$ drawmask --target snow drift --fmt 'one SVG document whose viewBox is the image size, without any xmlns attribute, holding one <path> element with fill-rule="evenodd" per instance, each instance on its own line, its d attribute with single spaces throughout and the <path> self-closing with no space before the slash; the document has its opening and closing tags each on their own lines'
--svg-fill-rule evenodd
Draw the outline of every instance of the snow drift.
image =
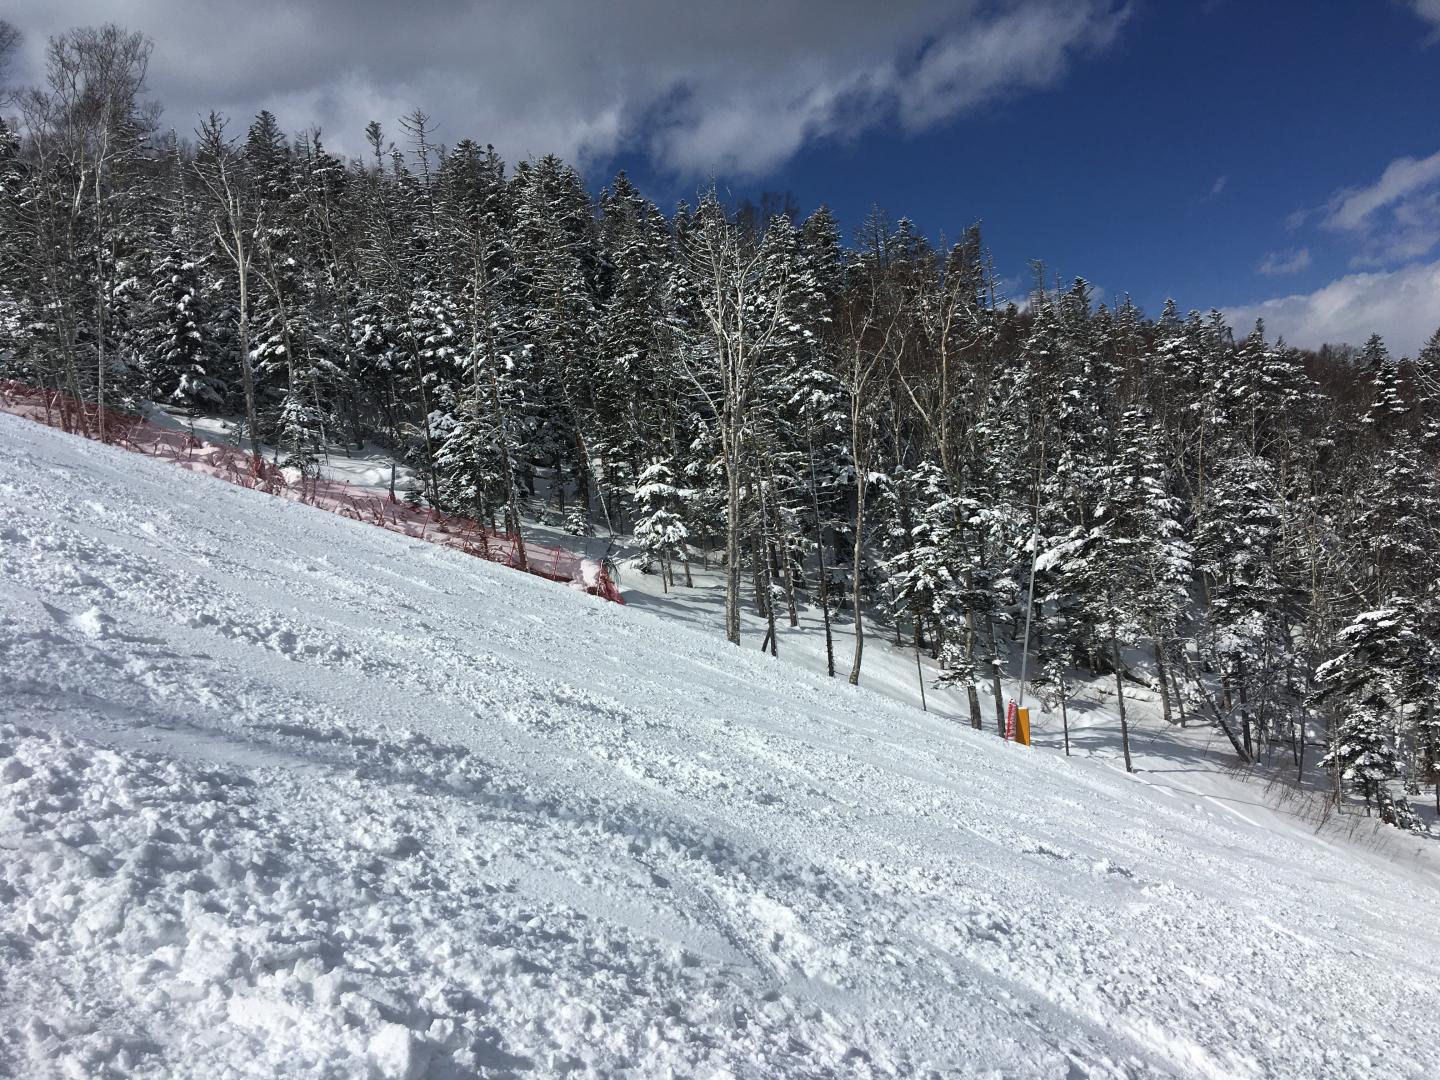
<svg viewBox="0 0 1440 1080">
<path fill-rule="evenodd" d="M 636 612 L 426 544 L 0 415 L 0 1071 L 12 1076 L 419 1077 L 602 1075 L 1418 1076 L 1433 1073 L 1440 1044 L 1440 930 L 1431 853 L 1367 853 L 1175 796 L 1104 766 L 1016 747 Z"/>
</svg>

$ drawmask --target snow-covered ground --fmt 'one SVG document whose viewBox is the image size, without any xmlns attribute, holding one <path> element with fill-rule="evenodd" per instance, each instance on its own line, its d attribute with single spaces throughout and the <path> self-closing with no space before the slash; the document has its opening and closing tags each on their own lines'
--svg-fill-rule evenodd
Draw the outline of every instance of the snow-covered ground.
<svg viewBox="0 0 1440 1080">
<path fill-rule="evenodd" d="M 1135 779 L 1186 799 L 1201 799 L 1209 809 L 1253 818 L 1268 828 L 1324 833 L 1371 849 L 1414 850 L 1415 840 L 1372 818 L 1354 798 L 1337 814 L 1329 800 L 1330 773 L 1315 767 L 1323 751 L 1314 732 L 1299 786 L 1288 747 L 1273 747 L 1251 767 L 1242 767 L 1226 737 L 1190 708 L 1188 727 L 1163 720 L 1159 691 L 1127 678 L 1125 694 Z M 923 708 L 954 723 L 970 723 L 964 688 L 936 685 L 943 670 L 924 651 L 917 662 L 907 624 L 898 643 L 893 625 L 880 625 L 867 615 L 862 673 L 862 686 L 896 701 L 922 709 L 921 680 L 924 684 Z M 692 566 L 693 588 L 666 589 L 657 573 L 641 574 L 622 559 L 622 590 L 629 605 L 684 624 L 705 635 L 720 636 L 723 628 L 724 585 L 721 571 Z M 1084 670 L 1073 670 L 1074 687 L 1068 709 L 1071 754 L 1120 768 L 1123 760 L 1112 673 L 1091 677 Z M 822 674 L 827 670 L 823 625 L 818 608 L 801 605 L 796 628 L 780 619 L 778 660 Z M 1065 738 L 1059 706 L 1048 709 L 1030 693 L 1033 745 L 1046 752 L 1063 753 Z M 837 679 L 847 680 L 855 648 L 848 608 L 831 620 Z M 767 626 L 748 601 L 742 611 L 742 648 L 756 651 L 764 640 Z M 604 540 L 583 541 L 533 524 L 528 530 L 548 544 L 588 545 L 592 556 L 604 550 Z M 1413 812 L 1437 836 L 1440 832 L 1430 790 L 1410 799 Z M 998 735 L 997 712 L 988 682 L 979 695 L 985 732 Z M 1137 651 L 1128 661 L 1137 679 L 1153 676 L 1148 657 Z M 1007 678 L 1002 682 L 1005 702 L 1020 695 L 1017 682 Z M 1018 659 L 1012 651 L 1007 670 L 1018 670 Z"/>
<path fill-rule="evenodd" d="M 319 474 L 326 479 L 347 483 L 366 492 L 389 493 L 393 473 L 395 491 L 399 496 L 415 484 L 415 474 L 409 466 L 400 462 L 385 448 L 373 443 L 358 447 L 332 441 L 328 446 L 318 467 Z M 237 434 L 240 422 L 235 418 L 202 415 L 190 416 L 151 404 L 144 411 L 144 418 L 155 426 L 186 432 L 207 443 L 234 446 L 249 451 L 249 442 Z M 262 443 L 262 452 L 268 461 L 275 456 L 275 447 Z"/>
<path fill-rule="evenodd" d="M 954 699 L 930 713 L 728 644 L 678 618 L 617 606 L 433 546 L 0 415 L 0 1072 L 12 1076 L 378 1077 L 555 1076 L 1431 1076 L 1440 1064 L 1440 875 L 1431 845 L 1396 833 L 1363 844 L 1313 828 L 1257 799 L 1245 808 L 1150 769 L 1130 778 L 1107 756 L 1069 758 L 1014 746 L 954 722 Z"/>
</svg>

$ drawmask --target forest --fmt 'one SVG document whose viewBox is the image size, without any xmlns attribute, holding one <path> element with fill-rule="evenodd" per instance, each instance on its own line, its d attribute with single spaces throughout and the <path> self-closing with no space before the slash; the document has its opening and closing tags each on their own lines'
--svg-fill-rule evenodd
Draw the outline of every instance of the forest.
<svg viewBox="0 0 1440 1080">
<path fill-rule="evenodd" d="M 210 114 L 191 130 L 171 130 L 144 91 L 150 45 L 145 36 L 108 25 L 52 39 L 44 84 L 9 92 L 0 122 L 0 377 L 113 407 L 233 416 L 253 452 L 305 472 L 337 445 L 382 444 L 417 478 L 395 495 L 512 531 L 546 513 L 576 534 L 631 535 L 670 588 L 686 589 L 694 562 L 718 560 L 726 575 L 725 634 L 738 645 L 779 653 L 804 604 L 847 626 L 847 655 L 831 654 L 831 674 L 860 682 L 867 635 L 905 631 L 964 696 L 973 726 L 1003 713 L 1001 679 L 1025 674 L 1040 697 L 1062 713 L 1081 674 L 1112 679 L 1123 722 L 1127 683 L 1153 686 L 1168 721 L 1216 727 L 1241 761 L 1283 764 L 1404 828 L 1417 824 L 1406 797 L 1440 796 L 1440 330 L 1414 358 L 1393 355 L 1381 339 L 1303 351 L 1213 311 L 1143 311 L 1123 295 L 1100 303 L 1085 280 L 1057 283 L 1039 263 L 1025 295 L 1005 295 L 978 226 L 947 239 L 878 208 L 848 236 L 824 205 L 803 217 L 789 198 L 735 199 L 713 182 L 673 209 L 655 206 L 622 172 L 595 195 L 575 167 L 553 156 L 508 163 L 480 140 L 444 142 L 425 112 L 364 131 L 368 153 L 348 161 L 328 151 L 319 131 L 288 132 L 266 111 L 247 121 Z M 769 627 L 763 641 L 741 640 L 741 608 L 758 611 Z"/>
</svg>

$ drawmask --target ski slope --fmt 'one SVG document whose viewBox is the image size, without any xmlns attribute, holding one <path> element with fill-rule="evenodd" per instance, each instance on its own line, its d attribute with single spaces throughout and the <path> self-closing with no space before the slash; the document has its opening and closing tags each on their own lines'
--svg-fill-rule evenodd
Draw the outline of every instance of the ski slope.
<svg viewBox="0 0 1440 1080">
<path fill-rule="evenodd" d="M 1149 650 L 1134 649 L 1127 651 L 1126 705 L 1135 782 L 1150 784 L 1184 800 L 1199 801 L 1205 810 L 1239 815 L 1264 828 L 1307 835 L 1319 830 L 1328 837 L 1402 856 L 1423 851 L 1438 856 L 1433 839 L 1422 841 L 1371 816 L 1353 794 L 1338 813 L 1331 800 L 1332 773 L 1316 765 L 1323 753 L 1323 731 L 1310 731 L 1302 781 L 1299 785 L 1289 745 L 1269 743 L 1253 765 L 1242 765 L 1225 735 L 1190 703 L 1184 724 L 1165 719 Z M 971 723 L 964 687 L 940 682 L 944 669 L 923 650 L 918 665 L 908 623 L 901 619 L 902 642 L 896 642 L 894 623 L 883 625 L 867 614 L 861 684 L 871 691 L 961 725 Z M 724 573 L 713 567 L 692 566 L 693 588 L 665 589 L 658 573 L 641 574 L 626 560 L 622 579 L 627 603 L 715 638 L 723 633 Z M 1068 708 L 1070 754 L 1121 769 L 1123 757 L 1113 675 L 1074 667 Z M 778 660 L 819 674 L 827 671 L 823 624 L 818 606 L 800 605 L 796 627 L 778 617 Z M 1063 753 L 1066 741 L 1060 708 L 1038 700 L 1032 688 L 1028 697 L 1033 743 L 1045 751 Z M 832 628 L 837 680 L 848 678 L 855 646 L 849 609 L 835 613 Z M 597 555 L 605 541 L 586 541 L 533 523 L 526 528 L 548 544 Z M 765 640 L 766 624 L 751 602 L 741 610 L 742 648 L 753 651 Z M 995 737 L 1003 729 L 1004 705 L 997 712 L 988 680 L 979 689 L 983 730 Z M 1424 789 L 1409 804 L 1432 838 L 1440 836 L 1440 819 L 1432 802 L 1433 791 Z M 1009 673 L 1020 670 L 1019 643 L 1008 643 L 1004 666 Z M 1003 703 L 1020 696 L 1018 679 L 1002 679 Z"/>
<path fill-rule="evenodd" d="M 0 1074 L 17 1077 L 962 1076 L 1422 1077 L 1440 1067 L 1440 875 L 1425 843 L 1363 849 L 1118 772 L 1108 762 L 1030 750 L 726 643 L 673 620 L 613 605 L 446 550 L 0 415 Z"/>
</svg>

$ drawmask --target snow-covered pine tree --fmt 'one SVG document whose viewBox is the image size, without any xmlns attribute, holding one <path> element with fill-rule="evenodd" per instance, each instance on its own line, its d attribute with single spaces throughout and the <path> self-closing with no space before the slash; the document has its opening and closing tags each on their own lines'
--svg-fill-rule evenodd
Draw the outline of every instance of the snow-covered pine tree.
<svg viewBox="0 0 1440 1080">
<path fill-rule="evenodd" d="M 645 455 L 665 448 L 668 395 L 653 393 L 658 385 L 671 385 L 665 346 L 668 339 L 665 297 L 668 262 L 668 235 L 654 210 L 622 171 L 601 197 L 600 246 L 605 265 L 606 292 L 597 323 L 597 377 L 595 381 L 592 450 L 599 462 L 606 486 L 615 492 L 634 485 Z"/>
<path fill-rule="evenodd" d="M 1406 668 L 1402 692 L 1411 709 L 1410 726 L 1411 756 L 1409 778 L 1414 789 L 1427 782 L 1433 786 L 1436 811 L 1440 815 L 1440 705 L 1435 690 L 1440 684 L 1440 581 L 1432 580 L 1412 606 L 1411 626 L 1415 634 L 1410 662 Z"/>
<path fill-rule="evenodd" d="M 420 481 L 416 495 L 422 494 L 433 502 L 441 502 L 439 487 L 443 473 L 439 460 L 441 445 L 447 434 L 455 430 L 464 380 L 463 348 L 466 337 L 459 308 L 448 293 L 423 285 L 414 289 L 400 335 L 411 361 L 410 372 L 429 411 L 422 424 L 408 428 L 407 456 Z M 464 418 L 469 419 L 474 413 L 464 409 Z"/>
<path fill-rule="evenodd" d="M 208 321 L 203 291 L 202 264 L 183 248 L 181 238 L 172 233 L 171 241 L 160 248 L 159 257 L 150 272 L 144 325 L 138 337 L 140 356 L 152 398 L 193 412 L 224 407 L 224 381 L 213 372 L 214 363 L 207 339 Z"/>
<path fill-rule="evenodd" d="M 533 163 L 523 162 L 515 169 L 515 290 L 525 347 L 515 355 L 527 390 L 519 440 L 525 448 L 523 467 L 548 466 L 554 468 L 554 496 L 562 509 L 571 482 L 579 502 L 588 509 L 591 504 L 591 466 L 584 425 L 596 383 L 594 368 L 597 321 L 596 298 L 596 226 L 588 194 L 575 170 L 551 155 Z"/>
<path fill-rule="evenodd" d="M 1335 719 L 1327 734 L 1327 751 L 1320 765 L 1330 770 L 1335 779 L 1337 797 L 1343 784 L 1355 790 L 1389 822 L 1408 826 L 1412 812 L 1388 791 L 1387 782 L 1400 774 L 1405 710 L 1414 703 L 1406 701 L 1407 671 L 1414 660 L 1419 642 L 1410 624 L 1409 608 L 1403 603 L 1358 613 L 1337 637 L 1338 654 L 1320 666 L 1315 676 L 1323 689 L 1322 700 L 1328 704 Z"/>
<path fill-rule="evenodd" d="M 1354 525 L 1356 537 L 1369 553 L 1370 595 L 1381 601 L 1393 595 L 1416 598 L 1434 575 L 1434 554 L 1440 541 L 1440 484 L 1434 462 L 1427 459 L 1423 446 L 1423 427 L 1403 388 L 1401 370 L 1378 336 L 1372 337 L 1360 355 L 1373 378 L 1372 401 L 1364 422 L 1375 444 L 1368 474 L 1360 491 Z"/>
<path fill-rule="evenodd" d="M 1440 463 L 1440 330 L 1437 330 L 1420 350 L 1413 367 L 1420 416 L 1419 421 L 1422 449 L 1432 462 Z"/>
<path fill-rule="evenodd" d="M 884 502 L 893 503 L 901 491 L 908 491 L 909 512 L 903 516 L 896 511 L 886 515 L 892 520 L 890 554 L 882 563 L 894 600 L 896 616 L 907 615 L 914 623 L 917 645 L 925 640 L 933 656 L 942 660 L 942 682 L 947 685 L 973 685 L 975 674 L 970 654 L 965 648 L 965 608 L 959 569 L 963 557 L 957 534 L 957 507 L 947 488 L 943 471 L 934 462 L 922 461 L 906 477 L 892 479 Z M 899 535 L 903 522 L 908 522 L 908 536 Z"/>
<path fill-rule="evenodd" d="M 1122 649 L 1145 640 L 1176 617 L 1182 598 L 1181 589 L 1189 557 L 1173 515 L 1173 503 L 1166 495 L 1162 468 L 1158 461 L 1148 419 L 1134 409 L 1124 414 L 1118 434 L 1118 459 L 1101 472 L 1100 498 L 1085 530 L 1074 530 L 1066 544 L 1071 576 L 1078 582 L 1077 599 L 1087 615 L 1097 652 L 1103 652 L 1113 669 L 1126 771 L 1131 769 L 1128 719 L 1125 702 L 1124 679 L 1127 670 Z"/>
<path fill-rule="evenodd" d="M 1172 494 L 1169 474 L 1161 462 L 1158 436 L 1150 419 L 1131 413 L 1121 435 L 1126 438 L 1122 460 L 1130 476 L 1133 513 L 1146 540 L 1143 579 L 1135 583 L 1135 606 L 1145 636 L 1150 639 L 1156 667 L 1155 682 L 1160 692 L 1163 721 L 1172 723 L 1172 678 L 1177 634 L 1190 605 L 1189 587 L 1194 574 L 1193 553 L 1180 525 L 1180 501 Z"/>
<path fill-rule="evenodd" d="M 38 372 L 31 372 L 35 359 L 26 360 L 31 333 L 25 329 L 29 289 L 25 288 L 33 261 L 25 256 L 24 242 L 27 232 L 22 215 L 21 193 L 24 187 L 19 159 L 20 141 L 16 132 L 0 116 L 0 362 L 10 376 L 30 375 L 30 382 L 39 383 Z"/>
<path fill-rule="evenodd" d="M 674 585 L 673 561 L 687 541 L 688 533 L 677 509 L 682 494 L 676 486 L 670 463 L 663 459 L 654 459 L 639 473 L 634 494 L 637 514 L 635 537 L 643 553 L 642 572 L 648 572 L 653 559 L 658 562 L 665 592 Z"/>
<path fill-rule="evenodd" d="M 205 338 L 205 320 L 201 280 L 196 263 L 175 250 L 167 250 L 152 271 L 150 305 L 153 321 L 144 344 L 150 385 L 155 398 L 194 411 L 223 406 L 223 383 L 209 371 L 209 352 Z"/>
<path fill-rule="evenodd" d="M 1282 519 L 1272 465 L 1237 446 L 1231 455 L 1219 459 L 1212 474 L 1205 501 L 1198 509 L 1195 541 L 1197 565 L 1205 576 L 1205 604 L 1198 644 L 1205 666 L 1219 673 L 1222 708 L 1239 714 L 1241 749 L 1245 758 L 1254 757 L 1256 740 L 1266 735 L 1255 727 L 1260 705 L 1274 690 L 1275 672 L 1290 644 L 1281 619 L 1285 590 L 1278 574 L 1281 564 L 1280 542 Z"/>
<path fill-rule="evenodd" d="M 345 246 L 356 225 L 354 206 L 344 195 L 351 178 L 343 163 L 326 151 L 318 130 L 301 136 L 295 156 L 295 186 L 297 249 L 302 288 L 301 311 L 309 363 L 316 369 L 314 405 L 328 417 L 327 435 L 335 439 L 348 432 L 349 441 L 363 441 L 358 358 L 350 346 L 349 328 L 357 307 L 359 284 L 352 260 L 346 257 Z"/>
<path fill-rule="evenodd" d="M 1044 471 L 1039 498 L 1039 516 L 1051 538 L 1042 547 L 1042 559 L 1051 576 L 1051 602 L 1071 613 L 1067 625 L 1078 647 L 1086 651 L 1092 670 L 1098 667 L 1100 657 L 1094 650 L 1105 642 L 1088 621 L 1094 610 L 1086 568 L 1074 559 L 1094 526 L 1096 509 L 1104 502 L 1105 463 L 1113 460 L 1113 450 L 1106 444 L 1107 426 L 1103 418 L 1101 388 L 1090 321 L 1088 284 L 1078 280 L 1061 302 L 1038 292 L 1035 300 L 1043 313 L 1037 317 L 1036 334 L 1044 336 L 1026 346 L 1033 356 L 1038 378 L 1050 378 L 1060 389 L 1051 399 L 1053 413 L 1044 420 L 1046 455 L 1054 455 Z"/>
</svg>

